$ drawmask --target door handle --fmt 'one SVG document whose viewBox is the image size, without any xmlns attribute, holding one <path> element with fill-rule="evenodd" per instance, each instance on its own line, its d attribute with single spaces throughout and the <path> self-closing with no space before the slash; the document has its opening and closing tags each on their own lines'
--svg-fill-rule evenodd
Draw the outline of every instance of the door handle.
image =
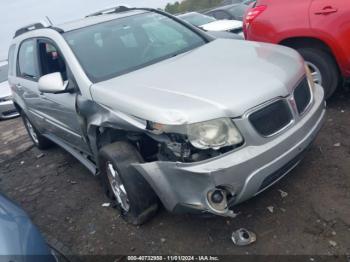
<svg viewBox="0 0 350 262">
<path fill-rule="evenodd" d="M 336 8 L 331 7 L 333 6 L 327 6 L 322 9 L 323 10 L 317 11 L 314 13 L 317 15 L 327 15 L 333 13 L 335 13 L 339 10 Z"/>
</svg>

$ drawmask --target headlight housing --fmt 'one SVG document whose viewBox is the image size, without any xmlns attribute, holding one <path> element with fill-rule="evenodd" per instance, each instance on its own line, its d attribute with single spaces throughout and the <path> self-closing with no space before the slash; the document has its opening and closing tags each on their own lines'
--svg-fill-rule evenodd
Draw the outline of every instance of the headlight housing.
<svg viewBox="0 0 350 262">
<path fill-rule="evenodd" d="M 213 149 L 217 150 L 224 147 L 240 144 L 243 142 L 243 138 L 239 131 L 231 119 L 227 118 L 217 119 L 208 121 L 191 124 L 179 127 L 180 126 L 173 126 L 173 127 L 152 122 L 150 126 L 154 133 L 159 134 L 163 132 L 169 133 L 174 132 L 183 134 L 187 136 L 189 142 L 195 147 L 202 150 L 207 149 Z"/>
<path fill-rule="evenodd" d="M 234 124 L 231 119 L 223 118 L 199 123 L 192 124 L 187 126 L 187 135 L 190 142 L 194 147 L 201 149 L 208 149 L 210 148 L 217 149 L 228 146 L 239 144 L 243 142 L 243 138 Z"/>
<path fill-rule="evenodd" d="M 305 68 L 307 80 L 309 85 L 313 92 L 315 89 L 315 85 L 313 77 L 311 72 L 310 69 L 306 63 L 305 64 Z"/>
</svg>

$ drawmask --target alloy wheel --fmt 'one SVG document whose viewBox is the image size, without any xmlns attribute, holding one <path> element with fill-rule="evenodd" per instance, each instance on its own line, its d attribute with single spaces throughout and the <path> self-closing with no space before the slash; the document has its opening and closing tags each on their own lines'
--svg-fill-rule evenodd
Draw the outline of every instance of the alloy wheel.
<svg viewBox="0 0 350 262">
<path fill-rule="evenodd" d="M 311 74 L 315 83 L 321 85 L 322 85 L 322 75 L 319 69 L 316 65 L 312 63 L 307 61 L 306 63 L 308 66 L 311 72 Z"/>
<path fill-rule="evenodd" d="M 37 145 L 39 142 L 37 135 L 34 129 L 34 128 L 30 122 L 26 117 L 25 119 L 26 123 L 29 133 L 30 136 Z"/>
<path fill-rule="evenodd" d="M 122 182 L 120 176 L 118 172 L 111 162 L 107 162 L 107 176 L 111 187 L 115 197 L 118 203 L 123 210 L 123 211 L 128 212 L 130 208 L 129 200 L 126 192 L 125 187 Z"/>
</svg>

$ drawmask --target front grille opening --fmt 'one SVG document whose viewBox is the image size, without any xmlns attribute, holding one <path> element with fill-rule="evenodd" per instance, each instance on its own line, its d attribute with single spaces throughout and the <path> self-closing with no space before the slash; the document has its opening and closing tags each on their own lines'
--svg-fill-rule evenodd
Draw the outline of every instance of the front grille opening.
<svg viewBox="0 0 350 262">
<path fill-rule="evenodd" d="M 250 115 L 249 119 L 254 128 L 263 136 L 270 136 L 276 133 L 285 127 L 291 122 L 293 117 L 289 107 L 284 100 L 279 100 Z"/>
<path fill-rule="evenodd" d="M 306 78 L 304 78 L 296 88 L 294 92 L 294 99 L 296 103 L 297 109 L 299 114 L 302 114 L 306 109 L 310 102 L 311 98 L 311 93 L 308 82 Z"/>
</svg>

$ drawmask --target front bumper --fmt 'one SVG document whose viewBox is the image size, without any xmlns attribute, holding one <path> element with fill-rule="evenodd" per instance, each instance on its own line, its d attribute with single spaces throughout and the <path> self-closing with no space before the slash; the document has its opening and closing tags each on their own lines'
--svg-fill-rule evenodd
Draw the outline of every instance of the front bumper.
<svg viewBox="0 0 350 262">
<path fill-rule="evenodd" d="M 256 195 L 264 190 L 283 177 L 299 163 L 303 154 L 315 139 L 323 123 L 325 112 L 325 105 L 322 87 L 316 86 L 313 97 L 313 101 L 308 110 L 295 124 L 282 133 L 261 143 L 247 145 L 242 148 L 205 161 L 193 163 L 165 162 L 156 162 L 133 165 L 146 179 L 155 191 L 166 208 L 170 211 L 177 211 L 187 209 L 214 213 L 220 215 L 229 216 L 233 214 L 228 208 L 222 212 L 212 208 L 207 199 L 208 192 L 218 187 L 228 189 L 234 196 L 231 204 L 235 205 Z M 262 142 L 261 138 L 256 140 Z"/>
<path fill-rule="evenodd" d="M 19 114 L 16 109 L 13 103 L 14 102 L 10 100 L 8 101 L 0 102 L 0 119 L 7 119 L 18 116 Z"/>
</svg>

